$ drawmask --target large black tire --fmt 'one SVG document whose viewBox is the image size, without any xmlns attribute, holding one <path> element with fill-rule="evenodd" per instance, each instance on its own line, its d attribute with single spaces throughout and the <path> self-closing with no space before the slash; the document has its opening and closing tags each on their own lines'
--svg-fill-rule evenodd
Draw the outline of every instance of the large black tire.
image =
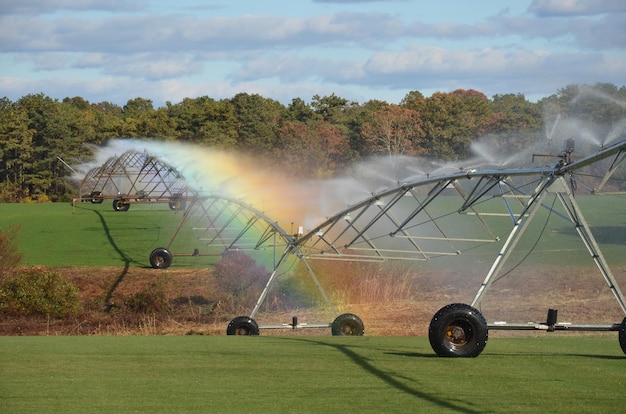
<svg viewBox="0 0 626 414">
<path fill-rule="evenodd" d="M 149 258 L 151 266 L 156 269 L 165 269 L 169 267 L 172 263 L 173 258 L 171 253 L 167 249 L 163 248 L 157 248 L 152 251 Z"/>
<path fill-rule="evenodd" d="M 244 335 L 246 336 L 259 335 L 259 327 L 255 320 L 247 316 L 240 316 L 235 318 L 228 324 L 227 329 L 227 335 Z"/>
<path fill-rule="evenodd" d="M 623 322 L 622 320 L 622 325 L 619 329 L 619 344 L 622 348 L 622 353 L 623 351 L 626 355 L 626 318 L 624 318 Z"/>
<path fill-rule="evenodd" d="M 334 336 L 364 336 L 364 325 L 361 319 L 357 316 L 349 313 L 340 315 L 334 320 L 331 326 L 332 334 Z"/>
<path fill-rule="evenodd" d="M 468 305 L 464 304 L 455 303 L 446 306 L 440 309 L 434 316 L 431 321 L 429 328 L 429 340 L 432 348 L 438 356 L 447 357 L 477 357 L 484 349 L 486 345 L 488 337 L 488 328 L 486 320 L 478 310 Z"/>
<path fill-rule="evenodd" d="M 127 202 L 122 199 L 114 199 L 112 205 L 113 203 L 113 210 L 117 212 L 121 212 L 128 211 L 130 207 L 130 203 Z"/>
</svg>

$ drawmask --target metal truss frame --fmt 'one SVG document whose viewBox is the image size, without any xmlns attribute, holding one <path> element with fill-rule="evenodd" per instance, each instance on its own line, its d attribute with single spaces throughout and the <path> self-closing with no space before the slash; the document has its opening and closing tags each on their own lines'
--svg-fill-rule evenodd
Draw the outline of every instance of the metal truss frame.
<svg viewBox="0 0 626 414">
<path fill-rule="evenodd" d="M 186 200 L 193 196 L 183 176 L 172 166 L 164 162 L 157 157 L 146 152 L 134 151 L 127 151 L 119 156 L 111 157 L 99 167 L 90 169 L 79 185 L 79 197 L 74 202 L 88 201 L 94 203 L 100 203 L 107 199 L 113 200 L 114 211 L 127 211 L 132 203 L 169 203 L 171 210 L 182 209 Z"/>
<path fill-rule="evenodd" d="M 337 314 L 309 264 L 309 260 L 387 261 L 396 260 L 423 260 L 461 254 L 466 250 L 489 243 L 499 243 L 500 248 L 471 305 L 478 306 L 522 237 L 529 224 L 541 208 L 553 209 L 545 203 L 547 195 L 554 195 L 565 212 L 554 211 L 573 225 L 621 308 L 626 315 L 626 301 L 574 196 L 572 189 L 577 170 L 614 156 L 609 169 L 593 193 L 598 194 L 625 159 L 626 140 L 587 156 L 573 161 L 569 153 L 564 153 L 556 166 L 535 168 L 470 170 L 414 180 L 375 194 L 340 211 L 303 234 L 291 234 L 261 211 L 243 201 L 230 196 L 215 194 L 193 197 L 166 248 L 168 250 L 185 224 L 191 224 L 198 240 L 207 246 L 207 253 L 195 248 L 194 253 L 173 253 L 172 256 L 191 256 L 216 255 L 235 250 L 257 251 L 270 250 L 273 255 L 272 269 L 265 287 L 249 317 L 254 318 L 276 280 L 281 267 L 292 254 L 303 263 L 332 311 Z M 533 324 L 532 329 L 578 329 L 575 325 L 565 327 L 553 322 Z M 583 326 L 584 330 L 619 330 L 622 324 Z M 498 325 L 489 326 L 495 329 L 529 329 L 528 325 Z M 313 324 L 327 327 L 333 324 Z M 284 326 L 261 326 L 267 328 Z M 296 327 L 295 323 L 286 325 Z"/>
<path fill-rule="evenodd" d="M 225 195 L 211 194 L 194 197 L 187 207 L 179 223 L 165 248 L 156 249 L 156 251 L 166 251 L 171 257 L 208 256 L 219 256 L 229 252 L 242 251 L 251 254 L 262 252 L 271 252 L 271 271 L 267 282 L 250 315 L 251 319 L 258 313 L 270 290 L 279 275 L 279 269 L 292 254 L 304 263 L 309 275 L 319 291 L 326 304 L 336 317 L 338 315 L 331 301 L 301 251 L 297 241 L 298 235 L 291 235 L 263 212 L 241 200 Z M 181 230 L 186 227 L 190 227 L 198 242 L 206 249 L 194 248 L 193 252 L 182 253 L 178 252 L 170 252 Z M 329 323 L 315 326 L 318 327 L 328 327 Z"/>
</svg>

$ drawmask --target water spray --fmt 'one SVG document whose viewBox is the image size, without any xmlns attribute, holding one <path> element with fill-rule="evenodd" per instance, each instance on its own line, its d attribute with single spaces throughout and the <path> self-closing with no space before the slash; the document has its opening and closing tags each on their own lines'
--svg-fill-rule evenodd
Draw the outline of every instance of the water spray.
<svg viewBox="0 0 626 414">
<path fill-rule="evenodd" d="M 252 161 L 230 154 L 171 143 L 134 142 L 114 143 L 109 150 L 134 149 L 134 155 L 147 153 L 138 146 L 150 146 L 152 158 L 163 161 L 160 165 L 179 166 L 180 176 L 199 177 L 203 189 L 195 188 L 176 233 L 195 212 L 207 222 L 195 225 L 207 247 L 193 249 L 193 256 L 220 254 L 234 250 L 271 255 L 271 272 L 265 287 L 250 315 L 233 319 L 226 330 L 228 334 L 254 334 L 273 325 L 258 325 L 254 318 L 290 257 L 301 262 L 331 308 L 331 304 L 308 262 L 315 260 L 358 261 L 381 263 L 391 261 L 423 261 L 454 256 L 491 243 L 500 248 L 471 305 L 452 304 L 440 309 L 431 322 L 429 338 L 436 354 L 450 356 L 478 356 L 485 346 L 487 329 L 594 330 L 620 331 L 620 344 L 626 354 L 626 323 L 577 327 L 558 323 L 555 311 L 549 315 L 546 322 L 529 325 L 502 324 L 488 325 L 478 309 L 484 296 L 501 271 L 547 194 L 552 194 L 558 199 L 570 220 L 625 314 L 626 301 L 563 177 L 609 157 L 616 157 L 606 176 L 607 181 L 625 159 L 626 141 L 603 147 L 600 151 L 585 157 L 574 156 L 574 137 L 568 137 L 560 154 L 536 154 L 532 156 L 559 157 L 559 162 L 554 166 L 518 168 L 472 168 L 473 159 L 460 170 L 457 163 L 425 163 L 419 158 L 399 158 L 374 160 L 353 169 L 358 174 L 335 180 L 302 183 L 261 168 Z M 313 324 L 309 327 L 329 327 L 337 335 L 363 335 L 363 323 L 355 314 L 336 315 L 336 319 L 332 323 Z M 154 268 L 168 267 L 177 255 L 190 255 L 171 250 L 176 232 L 166 247 L 153 250 L 150 259 Z M 558 114 L 548 136 L 549 146 L 562 120 Z M 514 224 L 507 235 L 493 230 L 502 227 L 502 220 Z M 295 230 L 285 231 L 279 223 L 304 223 Z M 137 187 L 133 195 L 150 200 L 152 194 Z M 277 327 L 304 327 L 294 315 L 291 322 Z M 495 202 L 501 208 L 497 212 L 490 211 Z M 534 184 L 530 192 L 525 190 L 527 182 Z"/>
</svg>

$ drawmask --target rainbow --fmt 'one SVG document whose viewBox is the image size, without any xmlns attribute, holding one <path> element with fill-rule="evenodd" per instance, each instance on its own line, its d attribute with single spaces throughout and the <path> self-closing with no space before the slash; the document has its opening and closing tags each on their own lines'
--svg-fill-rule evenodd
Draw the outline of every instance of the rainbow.
<svg viewBox="0 0 626 414">
<path fill-rule="evenodd" d="M 114 139 L 102 147 L 95 147 L 93 162 L 76 167 L 77 171 L 87 171 L 96 166 L 102 165 L 109 158 L 120 155 L 128 151 L 145 152 L 174 167 L 182 174 L 187 184 L 199 194 L 220 194 L 238 199 L 262 212 L 288 231 L 292 228 L 302 227 L 308 229 L 323 221 L 329 216 L 340 210 L 369 196 L 381 186 L 374 177 L 345 177 L 328 180 L 296 180 L 291 177 L 289 171 L 278 170 L 260 162 L 250 155 L 228 152 L 200 146 L 168 141 L 128 139 Z"/>
</svg>

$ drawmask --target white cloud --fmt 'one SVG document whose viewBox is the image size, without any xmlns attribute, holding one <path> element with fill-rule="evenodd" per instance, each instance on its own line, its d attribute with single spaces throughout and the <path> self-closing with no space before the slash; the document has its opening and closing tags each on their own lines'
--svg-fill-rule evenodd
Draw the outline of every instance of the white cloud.
<svg viewBox="0 0 626 414">
<path fill-rule="evenodd" d="M 167 7 L 166 2 L 85 0 L 0 0 L 0 95 L 15 97 L 30 93 L 44 92 L 54 97 L 81 96 L 96 102 L 104 100 L 120 103 L 137 96 L 153 99 L 157 104 L 205 94 L 220 99 L 241 92 L 257 93 L 287 102 L 296 97 L 305 98 L 318 94 L 343 93 L 346 98 L 382 99 L 418 89 L 475 88 L 487 93 L 552 93 L 569 83 L 624 82 L 626 35 L 626 3 L 615 1 L 527 0 L 528 11 L 516 4 L 517 15 L 510 11 L 496 12 L 506 6 L 498 4 L 492 16 L 464 17 L 450 12 L 450 20 L 421 17 L 408 1 L 320 0 L 307 4 L 307 13 L 293 17 L 295 12 L 284 13 L 273 4 L 263 8 L 263 13 L 240 14 L 225 3 L 221 6 L 232 11 L 219 16 L 215 5 L 194 9 L 196 2 Z M 368 3 L 366 12 L 348 12 L 364 2 Z M 337 4 L 317 6 L 312 13 L 309 8 L 321 2 Z M 340 6 L 353 2 L 355 7 Z"/>
<path fill-rule="evenodd" d="M 53 1 L 45 0 L 3 0 L 0 3 L 0 15 L 11 14 L 33 14 L 37 15 L 54 13 L 60 11 L 91 11 L 95 10 L 113 12 L 122 12 L 127 11 L 134 12 L 144 10 L 146 6 L 146 1 L 136 0 L 57 0 Z"/>
<path fill-rule="evenodd" d="M 523 38 L 540 39 L 549 42 L 557 41 L 569 47 L 579 47 L 597 50 L 607 50 L 626 47 L 626 32 L 624 28 L 626 24 L 626 14 L 610 14 L 596 18 L 579 17 L 564 19 L 548 20 L 531 18 L 523 16 L 497 16 L 491 20 L 500 27 L 499 33 L 503 35 L 516 36 Z M 559 46 L 554 43 L 551 47 Z"/>
<path fill-rule="evenodd" d="M 279 54 L 246 61 L 242 64 L 241 68 L 234 72 L 232 78 L 243 81 L 248 81 L 266 78 L 279 77 L 290 83 L 313 75 L 317 69 L 317 65 L 310 65 L 311 61 L 307 61 L 299 58 L 291 54 Z"/>
<path fill-rule="evenodd" d="M 626 3 L 620 0 L 534 0 L 528 9 L 529 12 L 541 17 L 586 16 L 610 13 L 626 13 Z"/>
<path fill-rule="evenodd" d="M 532 64 L 543 52 L 524 52 L 523 57 L 518 54 L 508 54 L 500 50 L 488 49 L 455 51 L 441 48 L 429 46 L 425 47 L 418 47 L 397 52 L 377 53 L 366 63 L 367 72 L 385 75 L 412 73 L 418 75 L 436 75 L 447 74 L 490 73 L 499 72 L 509 69 L 510 64 L 521 64 L 526 67 Z"/>
<path fill-rule="evenodd" d="M 71 54 L 65 53 L 36 53 L 32 54 L 19 55 L 16 59 L 19 62 L 31 62 L 35 71 L 57 71 L 69 68 L 71 59 L 72 59 Z"/>
<path fill-rule="evenodd" d="M 519 16 L 497 15 L 485 22 L 436 24 L 419 21 L 407 23 L 387 14 L 339 13 L 298 18 L 264 15 L 248 15 L 233 17 L 198 17 L 179 15 L 113 15 L 97 18 L 61 17 L 54 19 L 43 19 L 32 16 L 0 16 L 0 52 L 46 51 L 109 53 L 175 52 L 242 51 L 312 47 L 357 46 L 380 49 L 396 42 L 419 39 L 442 39 L 461 42 L 470 39 L 487 39 L 502 35 L 529 38 L 564 39 L 582 46 L 591 48 L 624 47 L 626 32 L 622 29 L 626 24 L 626 14 L 606 15 L 599 19 L 580 18 L 546 22 L 542 19 Z"/>
<path fill-rule="evenodd" d="M 87 58 L 87 60 L 79 62 L 77 67 L 84 66 L 90 64 L 94 67 L 100 67 L 105 74 L 117 76 L 125 76 L 150 80 L 156 80 L 188 76 L 198 74 L 202 72 L 202 64 L 183 54 L 140 53 L 131 55 L 97 55 L 92 59 Z M 94 66 L 94 61 L 99 63 Z"/>
<path fill-rule="evenodd" d="M 90 18 L 60 17 L 56 19 L 41 19 L 36 17 L 0 16 L 0 37 L 4 40 L 0 45 L 0 51 L 57 51 L 116 52 L 123 53 L 153 51 L 165 51 L 249 50 L 261 48 L 302 47 L 344 43 L 367 44 L 389 40 L 405 35 L 404 24 L 386 15 L 347 14 L 313 16 L 308 18 L 290 18 L 260 15 L 252 16 L 204 18 L 163 15 L 129 16 L 111 16 L 104 18 Z"/>
<path fill-rule="evenodd" d="M 489 48 L 469 51 L 456 51 L 433 47 L 418 47 L 398 52 L 377 53 L 364 64 L 365 76 L 358 80 L 358 84 L 383 85 L 389 88 L 395 88 L 411 90 L 428 89 L 440 89 L 444 90 L 455 87 L 474 88 L 489 94 L 495 94 L 507 85 L 510 92 L 535 93 L 543 88 L 554 90 L 570 83 L 583 83 L 591 81 L 590 75 L 596 79 L 619 84 L 623 78 L 622 73 L 626 73 L 626 58 L 614 57 L 604 57 L 599 54 L 557 53 L 541 50 L 503 51 Z"/>
<path fill-rule="evenodd" d="M 411 24 L 410 29 L 410 33 L 414 36 L 426 38 L 466 39 L 469 37 L 493 36 L 498 34 L 498 27 L 492 24 L 482 22 L 471 25 L 467 24 L 444 23 L 430 24 L 418 21 Z"/>
</svg>

